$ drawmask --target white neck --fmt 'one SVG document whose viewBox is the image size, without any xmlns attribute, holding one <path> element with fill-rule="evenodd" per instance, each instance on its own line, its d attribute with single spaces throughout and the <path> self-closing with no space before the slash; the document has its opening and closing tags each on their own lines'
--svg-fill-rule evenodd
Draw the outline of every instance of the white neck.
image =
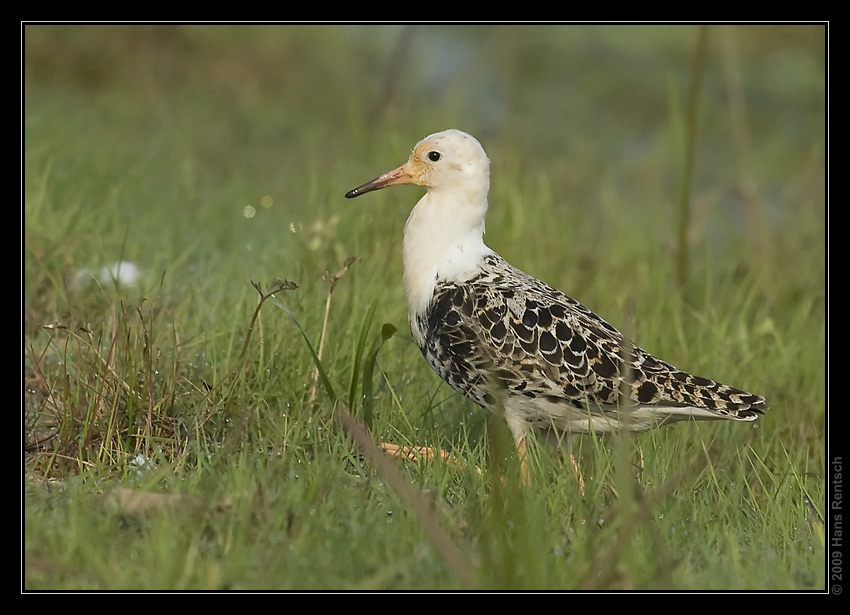
<svg viewBox="0 0 850 615">
<path fill-rule="evenodd" d="M 483 242 L 484 222 L 487 209 L 486 188 L 483 194 L 479 191 L 437 190 L 432 188 L 417 204 L 412 211 L 405 226 L 403 246 L 404 273 L 403 280 L 411 321 L 426 309 L 431 299 L 438 280 L 462 282 L 470 278 L 478 271 L 482 256 L 492 252 Z"/>
</svg>

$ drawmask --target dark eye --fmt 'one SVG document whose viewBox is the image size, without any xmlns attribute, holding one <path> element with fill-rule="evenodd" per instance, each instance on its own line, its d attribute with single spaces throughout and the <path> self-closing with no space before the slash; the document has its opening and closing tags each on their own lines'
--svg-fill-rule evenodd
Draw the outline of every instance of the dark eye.
<svg viewBox="0 0 850 615">
<path fill-rule="evenodd" d="M 432 161 L 432 162 L 436 162 L 440 160 L 442 156 L 440 152 L 436 151 L 430 151 L 427 155 L 428 159 Z"/>
</svg>

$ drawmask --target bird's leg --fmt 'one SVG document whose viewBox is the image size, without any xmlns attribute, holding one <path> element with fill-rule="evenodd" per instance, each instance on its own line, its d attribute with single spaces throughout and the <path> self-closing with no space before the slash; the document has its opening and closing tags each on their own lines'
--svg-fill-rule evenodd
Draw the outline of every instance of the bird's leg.
<svg viewBox="0 0 850 615">
<path fill-rule="evenodd" d="M 515 441 L 517 453 L 517 457 L 520 463 L 520 478 L 521 484 L 526 485 L 530 483 L 527 461 L 527 445 L 525 435 Z"/>
<path fill-rule="evenodd" d="M 566 439 L 566 445 L 569 456 L 571 468 L 578 481 L 580 493 L 583 497 L 585 494 L 585 482 L 581 472 L 579 464 L 573 450 L 573 434 L 566 432 L 559 436 L 557 441 L 559 446 L 563 443 L 564 439 Z"/>
<path fill-rule="evenodd" d="M 384 451 L 392 456 L 405 458 L 412 461 L 429 460 L 438 457 L 444 461 L 449 458 L 449 454 L 441 449 L 435 449 L 432 447 L 414 447 L 400 446 L 388 443 L 382 443 L 378 446 Z"/>
<path fill-rule="evenodd" d="M 585 493 L 585 482 L 583 477 L 576 457 L 573 451 L 573 442 L 572 435 L 568 432 L 563 434 L 557 435 L 552 431 L 546 433 L 546 438 L 548 443 L 556 447 L 562 446 L 565 438 L 571 466 L 572 470 L 578 481 L 580 493 L 583 497 Z M 520 463 L 520 475 L 521 483 L 525 485 L 530 483 L 527 454 L 527 435 L 524 429 L 518 429 L 514 432 L 517 457 Z"/>
<path fill-rule="evenodd" d="M 580 493 L 583 497 L 585 494 L 585 483 L 578 464 L 576 459 L 572 451 L 572 447 L 570 444 L 570 461 L 572 469 L 578 480 L 579 484 Z"/>
<path fill-rule="evenodd" d="M 512 435 L 515 447 L 517 458 L 520 464 L 520 480 L 521 484 L 526 485 L 530 483 L 527 458 L 527 436 L 529 432 L 529 427 L 522 417 L 518 417 L 509 413 L 505 413 L 505 418 Z"/>
<path fill-rule="evenodd" d="M 437 458 L 446 463 L 460 467 L 464 467 L 463 463 L 458 461 L 447 452 L 441 449 L 436 449 L 432 447 L 414 447 L 400 446 L 388 443 L 381 443 L 378 447 L 391 456 L 404 458 L 415 462 L 426 461 Z M 476 467 L 478 474 L 482 473 L 481 469 Z"/>
</svg>

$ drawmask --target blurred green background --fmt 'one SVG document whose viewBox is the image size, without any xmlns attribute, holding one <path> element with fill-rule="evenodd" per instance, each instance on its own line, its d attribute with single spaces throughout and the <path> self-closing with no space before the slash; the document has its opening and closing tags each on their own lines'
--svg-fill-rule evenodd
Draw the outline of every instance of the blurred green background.
<svg viewBox="0 0 850 615">
<path fill-rule="evenodd" d="M 631 215 L 635 190 L 665 194 L 654 206 L 674 215 L 680 159 L 671 118 L 688 93 L 698 25 L 30 25 L 24 28 L 25 180 L 33 181 L 47 158 L 53 181 L 73 180 L 67 199 L 85 199 L 87 208 L 103 208 L 116 223 L 126 223 L 135 208 L 153 208 L 162 219 L 206 230 L 209 216 L 232 215 L 236 226 L 244 204 L 255 204 L 266 194 L 274 199 L 273 215 L 265 216 L 266 232 L 286 233 L 289 223 L 371 206 L 339 199 L 346 190 L 401 163 L 417 140 L 432 132 L 454 126 L 478 136 L 493 160 L 493 192 L 500 195 L 537 186 L 546 177 L 557 216 L 593 217 L 614 200 L 624 215 Z M 822 208 L 825 128 L 825 26 L 816 25 L 709 26 L 709 48 L 701 90 L 694 181 L 696 199 L 707 192 L 730 217 L 741 211 L 741 185 L 754 180 L 769 221 L 788 221 L 800 207 Z M 742 105 L 745 138 L 736 125 L 735 105 Z M 119 178 L 126 196 L 104 194 Z M 787 194 L 801 184 L 816 186 L 812 194 Z M 575 240 L 570 217 L 558 225 Z M 131 228 L 128 249 L 143 238 Z M 89 156 L 87 143 L 95 138 L 100 144 Z M 172 227 L 174 242 L 189 239 Z"/>
<path fill-rule="evenodd" d="M 147 553 L 148 536 L 139 531 L 137 566 L 116 578 L 107 544 L 127 544 L 124 525 L 101 536 L 87 505 L 62 502 L 78 515 L 74 527 L 55 520 L 57 497 L 38 488 L 28 504 L 32 577 L 39 587 L 288 587 L 455 587 L 456 580 L 427 549 L 387 570 L 380 561 L 420 530 L 414 519 L 390 524 L 380 504 L 363 490 L 387 488 L 350 471 L 348 443 L 332 422 L 330 404 L 320 395 L 318 409 L 306 400 L 314 366 L 301 337 L 281 310 L 264 309 L 240 385 L 222 392 L 258 297 L 248 282 L 287 278 L 301 286 L 284 300 L 315 341 L 322 329 L 327 287 L 322 273 L 338 271 L 349 254 L 364 258 L 339 284 L 327 328 L 325 364 L 340 389 L 348 386 L 354 343 L 368 307 L 376 301 L 375 324 L 393 323 L 400 331 L 382 350 L 375 397 L 376 437 L 455 444 L 474 460 L 483 413 L 439 385 L 410 339 L 401 282 L 401 239 L 404 221 L 422 189 L 397 188 L 346 201 L 344 192 L 404 162 L 418 139 L 445 128 L 463 129 L 479 139 L 493 162 L 486 242 L 514 264 L 583 302 L 650 351 L 682 368 L 766 395 L 772 408 L 752 429 L 732 424 L 654 432 L 634 442 L 647 447 L 647 476 L 667 476 L 667 468 L 704 466 L 702 435 L 721 451 L 694 482 L 675 492 L 667 517 L 656 519 L 674 554 L 701 545 L 692 567 L 653 562 L 656 542 L 635 549 L 640 560 L 618 568 L 624 587 L 815 588 L 822 586 L 823 524 L 808 496 L 823 492 L 826 404 L 826 27 L 822 25 L 123 25 L 29 24 L 23 26 L 23 196 L 26 467 L 32 474 L 136 477 L 135 455 L 158 450 L 159 490 L 235 497 L 244 514 L 228 517 L 249 539 L 237 555 L 227 527 L 164 520 L 157 554 Z M 532 554 L 542 586 L 576 587 L 575 567 L 592 567 L 598 536 L 593 520 L 609 496 L 575 501 L 575 485 L 552 491 L 551 510 L 570 511 L 571 551 L 553 568 L 549 546 L 563 537 L 559 517 L 540 513 L 553 526 L 538 538 L 546 555 Z M 485 488 L 464 482 L 462 496 L 439 494 L 457 505 L 446 524 L 473 544 L 482 536 L 471 519 Z M 175 540 L 205 545 L 209 529 L 222 543 L 171 574 Z M 142 276 L 124 285 L 98 272 L 119 261 L 132 262 Z M 302 547 L 293 547 L 276 498 L 290 501 Z M 678 257 L 683 239 L 690 250 L 685 283 L 679 286 Z M 298 508 L 305 497 L 318 497 L 320 516 Z M 330 549 L 312 525 L 340 534 Z M 341 526 L 334 509 L 359 510 Z M 685 192 L 688 215 L 684 238 L 680 234 Z M 688 102 L 693 83 L 699 84 L 696 106 Z M 362 561 L 379 561 L 374 578 Z M 629 535 L 615 535 L 615 544 L 632 544 Z M 230 454 L 216 455 L 226 435 Z M 620 587 L 615 578 L 590 587 Z M 782 562 L 762 571 L 766 556 Z M 735 510 L 730 524 L 715 517 Z M 437 488 L 453 491 L 452 477 Z M 499 583 L 484 574 L 483 588 Z"/>
<path fill-rule="evenodd" d="M 189 284 L 224 267 L 243 280 L 280 276 L 306 283 L 353 252 L 381 263 L 386 281 L 400 279 L 399 245 L 403 220 L 419 194 L 412 189 L 348 203 L 343 192 L 402 163 L 415 142 L 430 133 L 454 126 L 478 136 L 493 161 L 488 243 L 517 265 L 585 300 L 601 267 L 616 254 L 654 266 L 652 248 L 675 251 L 686 151 L 684 132 L 687 93 L 696 72 L 701 83 L 691 182 L 690 244 L 737 258 L 781 261 L 795 241 L 822 255 L 825 226 L 825 27 L 820 25 L 707 26 L 707 55 L 701 71 L 692 70 L 700 25 L 29 25 L 24 27 L 24 156 L 25 242 L 57 279 L 125 258 L 137 263 L 155 279 L 167 268 L 171 281 Z M 42 193 L 49 182 L 53 207 L 36 207 L 28 195 Z M 25 283 L 28 304 L 39 288 Z M 400 292 L 390 296 L 404 318 Z M 51 242 L 60 231 L 64 249 Z"/>
</svg>

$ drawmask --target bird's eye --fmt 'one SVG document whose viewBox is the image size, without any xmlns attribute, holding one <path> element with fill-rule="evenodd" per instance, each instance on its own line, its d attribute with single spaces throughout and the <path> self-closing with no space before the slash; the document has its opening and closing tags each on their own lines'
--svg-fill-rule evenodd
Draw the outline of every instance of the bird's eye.
<svg viewBox="0 0 850 615">
<path fill-rule="evenodd" d="M 436 151 L 430 151 L 427 155 L 428 159 L 432 161 L 432 162 L 436 162 L 440 160 L 442 156 L 440 152 Z"/>
</svg>

